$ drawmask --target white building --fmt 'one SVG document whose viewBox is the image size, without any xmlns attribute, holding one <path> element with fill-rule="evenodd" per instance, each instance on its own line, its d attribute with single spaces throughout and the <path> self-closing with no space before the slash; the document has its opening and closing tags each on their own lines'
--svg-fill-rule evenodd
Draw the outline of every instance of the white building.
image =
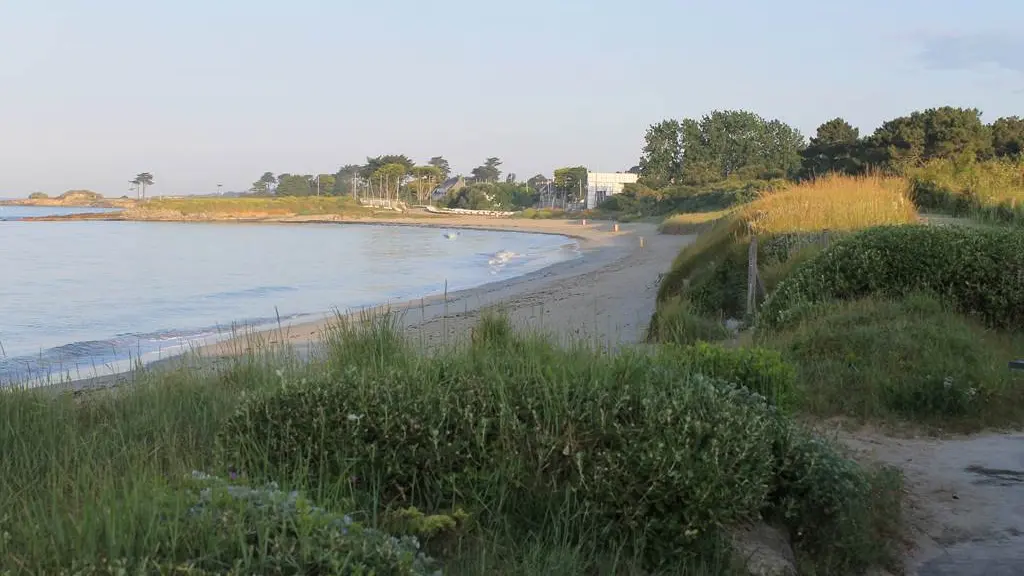
<svg viewBox="0 0 1024 576">
<path fill-rule="evenodd" d="M 636 183 L 639 175 L 631 173 L 601 173 L 587 172 L 587 191 L 585 205 L 585 209 L 591 209 L 596 207 L 609 196 L 621 193 L 625 184 Z"/>
</svg>

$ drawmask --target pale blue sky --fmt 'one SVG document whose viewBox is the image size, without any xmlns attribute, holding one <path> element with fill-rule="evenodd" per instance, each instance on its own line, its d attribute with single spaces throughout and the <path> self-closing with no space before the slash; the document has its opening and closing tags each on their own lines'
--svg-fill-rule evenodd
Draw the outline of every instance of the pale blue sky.
<svg viewBox="0 0 1024 576">
<path fill-rule="evenodd" d="M 154 193 L 175 194 L 244 189 L 265 170 L 297 173 L 330 172 L 371 155 L 404 152 L 420 162 L 441 153 L 462 173 L 494 154 L 522 178 L 563 165 L 583 164 L 600 171 L 625 170 L 637 162 L 646 126 L 667 117 L 698 116 L 713 109 L 742 108 L 789 122 L 809 136 L 818 124 L 839 114 L 869 133 L 883 120 L 923 107 L 950 105 L 981 107 L 987 120 L 1024 112 L 1024 3 L 1020 0 L 773 0 L 634 0 L 524 0 L 496 2 L 482 0 L 270 1 L 253 0 L 0 0 L 0 196 L 20 196 L 35 189 L 57 194 L 68 188 L 90 188 L 112 196 L 127 192 L 127 181 L 138 171 L 155 173 Z"/>
</svg>

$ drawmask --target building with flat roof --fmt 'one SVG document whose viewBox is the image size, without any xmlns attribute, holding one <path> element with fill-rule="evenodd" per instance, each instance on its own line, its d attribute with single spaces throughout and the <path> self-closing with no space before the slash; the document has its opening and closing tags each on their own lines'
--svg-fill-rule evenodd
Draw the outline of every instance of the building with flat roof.
<svg viewBox="0 0 1024 576">
<path fill-rule="evenodd" d="M 631 173 L 605 173 L 587 172 L 587 190 L 585 202 L 585 208 L 590 209 L 595 208 L 609 196 L 621 193 L 624 189 L 625 184 L 636 183 L 639 175 Z"/>
</svg>

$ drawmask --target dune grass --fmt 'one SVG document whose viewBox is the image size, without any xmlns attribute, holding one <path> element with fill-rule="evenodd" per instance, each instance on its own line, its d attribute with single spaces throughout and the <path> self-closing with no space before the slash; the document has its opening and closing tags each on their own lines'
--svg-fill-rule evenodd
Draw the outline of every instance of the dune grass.
<svg viewBox="0 0 1024 576">
<path fill-rule="evenodd" d="M 898 506 L 899 479 L 888 472 L 862 469 L 784 417 L 758 396 L 715 378 L 725 376 L 765 386 L 758 357 L 733 360 L 727 351 L 595 353 L 584 348 L 558 348 L 540 337 L 515 334 L 504 318 L 485 316 L 468 344 L 430 357 L 421 355 L 397 334 L 387 315 L 335 326 L 309 364 L 282 353 L 252 352 L 216 370 L 139 373 L 135 385 L 77 396 L 42 389 L 0 393 L 0 572 L 13 574 L 110 573 L 251 574 L 354 573 L 361 567 L 382 574 L 581 574 L 741 574 L 724 536 L 729 525 L 764 515 L 791 528 L 805 573 L 853 573 L 894 558 L 892 506 Z"/>
<path fill-rule="evenodd" d="M 919 168 L 911 169 L 908 173 L 912 198 L 921 209 L 958 216 L 965 216 L 988 222 L 1007 224 L 1024 225 L 1024 161 L 1003 159 L 980 162 L 971 160 L 941 159 L 932 161 Z"/>
<path fill-rule="evenodd" d="M 753 233 L 766 235 L 817 232 L 825 230 L 839 232 L 856 230 L 874 226 L 916 223 L 918 218 L 915 208 L 905 195 L 906 185 L 902 179 L 874 175 L 853 177 L 831 174 L 820 178 L 788 186 L 777 192 L 765 194 L 743 208 L 740 218 L 745 221 Z"/>
<path fill-rule="evenodd" d="M 261 197 L 227 198 L 193 197 L 158 199 L 149 200 L 134 207 L 135 211 L 166 212 L 175 212 L 185 216 L 209 215 L 213 216 L 228 215 L 247 216 L 251 215 L 270 216 L 287 216 L 370 213 L 351 197 L 307 196 L 305 197 Z"/>
<path fill-rule="evenodd" d="M 664 219 L 659 226 L 659 232 L 663 234 L 677 235 L 694 234 L 698 234 L 709 229 L 714 222 L 726 216 L 733 211 L 730 209 L 717 211 L 694 213 L 684 213 L 674 214 Z"/>
</svg>

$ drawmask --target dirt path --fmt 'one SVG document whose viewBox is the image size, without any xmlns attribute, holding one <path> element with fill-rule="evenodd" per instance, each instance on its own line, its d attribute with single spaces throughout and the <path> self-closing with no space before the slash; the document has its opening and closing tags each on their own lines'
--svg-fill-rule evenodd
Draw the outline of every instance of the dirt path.
<svg viewBox="0 0 1024 576">
<path fill-rule="evenodd" d="M 924 576 L 999 576 L 1024 575 L 1024 434 L 986 434 L 945 439 L 898 439 L 863 430 L 840 436 L 842 442 L 864 456 L 904 470 L 908 495 L 907 520 L 915 546 L 907 560 L 906 573 Z"/>
</svg>

